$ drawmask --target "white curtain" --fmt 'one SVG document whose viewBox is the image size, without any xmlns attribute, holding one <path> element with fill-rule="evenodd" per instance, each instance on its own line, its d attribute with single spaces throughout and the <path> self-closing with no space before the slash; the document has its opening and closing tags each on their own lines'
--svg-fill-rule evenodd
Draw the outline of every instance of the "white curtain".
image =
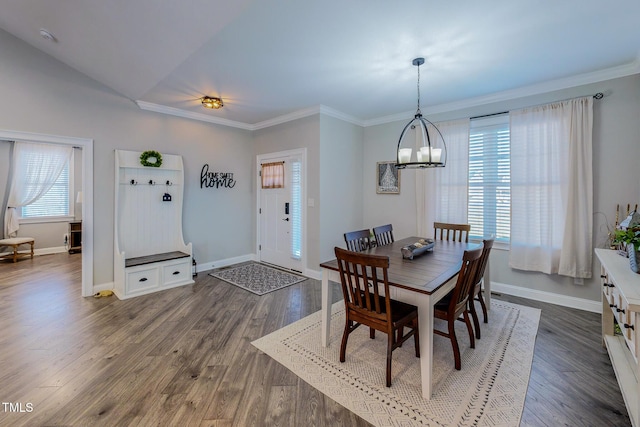
<svg viewBox="0 0 640 427">
<path fill-rule="evenodd" d="M 69 145 L 43 144 L 20 142 L 15 142 L 13 152 L 11 185 L 5 215 L 5 237 L 15 237 L 19 229 L 19 218 L 16 208 L 28 205 L 34 202 L 49 191 L 58 178 L 64 167 L 71 158 L 73 147 Z"/>
<path fill-rule="evenodd" d="M 468 177 L 468 154 L 470 121 L 468 118 L 454 121 L 435 123 L 446 143 L 447 152 L 446 167 L 416 170 L 416 190 L 417 228 L 418 236 L 433 237 L 433 221 L 456 223 L 467 223 Z M 436 131 L 430 127 L 429 136 L 437 135 Z"/>
<path fill-rule="evenodd" d="M 592 246 L 593 181 L 592 174 L 592 145 L 593 101 L 592 96 L 514 111 L 510 113 L 511 159 L 511 231 L 510 266 L 517 269 L 564 275 L 576 278 L 591 278 Z"/>
</svg>

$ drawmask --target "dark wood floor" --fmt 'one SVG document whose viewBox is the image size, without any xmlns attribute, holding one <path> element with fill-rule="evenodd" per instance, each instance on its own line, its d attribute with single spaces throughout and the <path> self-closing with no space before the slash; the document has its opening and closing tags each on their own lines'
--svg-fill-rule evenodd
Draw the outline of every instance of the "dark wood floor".
<svg viewBox="0 0 640 427">
<path fill-rule="evenodd" d="M 320 282 L 311 279 L 264 296 L 257 296 L 200 272 L 194 285 L 123 301 L 114 298 L 80 298 L 81 255 L 56 254 L 25 259 L 17 263 L 0 262 L 0 401 L 13 404 L 0 406 L 0 425 L 49 426 L 143 425 L 178 426 L 361 426 L 370 425 L 310 386 L 252 346 L 249 342 L 320 309 Z M 508 296 L 498 298 L 543 309 L 530 380 L 521 426 L 626 426 L 631 425 L 610 363 L 600 339 L 600 315 Z M 341 299 L 336 286 L 334 300 Z"/>
</svg>

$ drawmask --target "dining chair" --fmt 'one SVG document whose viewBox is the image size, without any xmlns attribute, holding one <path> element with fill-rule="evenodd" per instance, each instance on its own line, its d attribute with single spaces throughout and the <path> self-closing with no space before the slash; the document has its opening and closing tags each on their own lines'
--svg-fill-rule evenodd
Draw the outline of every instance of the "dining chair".
<svg viewBox="0 0 640 427">
<path fill-rule="evenodd" d="M 475 337 L 480 340 L 481 336 L 480 327 L 478 316 L 475 307 L 475 302 L 476 300 L 480 302 L 483 314 L 484 323 L 488 323 L 488 316 L 487 309 L 482 292 L 483 279 L 486 267 L 489 257 L 495 238 L 491 236 L 491 238 L 483 240 L 483 248 L 479 266 L 476 273 L 475 284 L 472 288 L 469 298 L 469 309 L 473 321 L 475 332 Z"/>
<path fill-rule="evenodd" d="M 376 243 L 377 246 L 381 246 L 390 244 L 394 242 L 393 229 L 391 223 L 386 225 L 379 226 L 373 228 L 373 233 L 375 237 Z"/>
<path fill-rule="evenodd" d="M 346 349 L 349 335 L 361 324 L 370 327 L 370 338 L 375 338 L 374 331 L 378 330 L 387 334 L 386 369 L 386 386 L 391 387 L 391 363 L 393 350 L 399 347 L 413 335 L 416 357 L 420 357 L 419 344 L 418 311 L 416 306 L 395 300 L 390 298 L 388 278 L 389 257 L 355 252 L 335 247 L 334 251 L 338 262 L 339 272 L 345 304 L 345 325 L 340 350 L 340 361 L 345 362 Z M 370 282 L 370 286 L 362 285 Z M 406 327 L 408 332 L 404 333 Z"/>
<path fill-rule="evenodd" d="M 461 242 L 463 241 L 468 243 L 470 228 L 470 224 L 456 224 L 450 223 L 434 222 L 434 237 L 436 240 L 455 241 Z"/>
<path fill-rule="evenodd" d="M 471 348 L 475 348 L 474 334 L 469 316 L 468 301 L 470 294 L 470 289 L 474 286 L 474 282 L 479 265 L 482 252 L 482 248 L 471 250 L 464 251 L 461 268 L 454 289 L 434 305 L 434 317 L 447 321 L 448 331 L 446 332 L 434 328 L 434 333 L 449 338 L 453 347 L 455 367 L 456 371 L 461 369 L 461 360 L 459 347 L 455 331 L 455 322 L 459 319 L 464 321 L 467 327 Z"/>
<path fill-rule="evenodd" d="M 348 250 L 356 252 L 361 252 L 367 250 L 371 247 L 371 241 L 370 239 L 371 233 L 369 229 L 362 230 L 344 233 L 344 237 L 346 244 Z"/>
</svg>

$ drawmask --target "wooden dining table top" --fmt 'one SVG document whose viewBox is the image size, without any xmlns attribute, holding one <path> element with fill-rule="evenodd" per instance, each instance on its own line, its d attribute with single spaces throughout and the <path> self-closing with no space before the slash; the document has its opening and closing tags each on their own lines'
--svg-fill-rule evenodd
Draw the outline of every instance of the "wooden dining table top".
<svg viewBox="0 0 640 427">
<path fill-rule="evenodd" d="M 390 285 L 429 295 L 434 292 L 441 286 L 459 273 L 462 263 L 462 258 L 465 250 L 478 248 L 480 245 L 476 243 L 471 243 L 435 240 L 433 249 L 411 259 L 404 259 L 401 252 L 402 247 L 416 243 L 421 237 L 414 236 L 396 241 L 388 245 L 374 247 L 362 253 L 389 256 L 389 263 L 388 276 Z M 335 271 L 339 271 L 337 260 L 332 260 L 321 263 L 320 267 Z"/>
</svg>

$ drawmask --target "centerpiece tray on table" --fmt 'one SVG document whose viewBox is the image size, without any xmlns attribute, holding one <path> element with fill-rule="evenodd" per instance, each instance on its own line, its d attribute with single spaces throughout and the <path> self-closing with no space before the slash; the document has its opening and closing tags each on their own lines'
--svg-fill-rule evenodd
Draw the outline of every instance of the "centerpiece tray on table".
<svg viewBox="0 0 640 427">
<path fill-rule="evenodd" d="M 435 244 L 433 239 L 429 238 L 421 238 L 414 243 L 401 248 L 402 255 L 404 259 L 412 259 L 416 256 L 422 255 L 424 253 L 428 251 L 432 251 Z"/>
</svg>

